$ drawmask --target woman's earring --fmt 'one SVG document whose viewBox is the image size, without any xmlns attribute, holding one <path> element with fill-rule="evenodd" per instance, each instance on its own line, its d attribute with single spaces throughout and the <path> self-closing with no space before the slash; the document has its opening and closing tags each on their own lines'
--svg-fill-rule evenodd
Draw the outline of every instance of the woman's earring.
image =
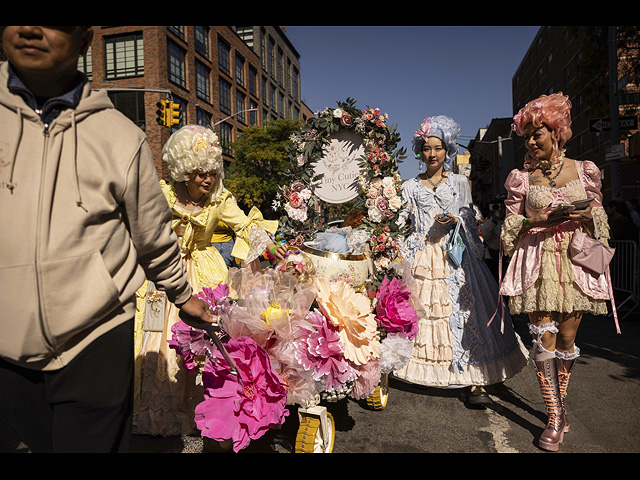
<svg viewBox="0 0 640 480">
<path fill-rule="evenodd" d="M 420 161 L 419 164 L 419 172 L 420 174 L 424 173 L 424 168 L 426 164 L 422 161 Z"/>
</svg>

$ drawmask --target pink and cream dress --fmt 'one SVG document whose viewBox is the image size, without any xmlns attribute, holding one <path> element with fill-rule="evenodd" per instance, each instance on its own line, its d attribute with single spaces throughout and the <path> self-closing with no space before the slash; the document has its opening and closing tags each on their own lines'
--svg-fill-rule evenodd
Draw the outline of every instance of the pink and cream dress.
<svg viewBox="0 0 640 480">
<path fill-rule="evenodd" d="M 513 170 L 506 179 L 505 186 L 508 193 L 506 204 L 506 215 L 501 234 L 504 252 L 511 259 L 501 284 L 500 293 L 509 296 L 509 307 L 512 314 L 536 312 L 569 312 L 580 311 L 598 315 L 607 313 L 606 301 L 610 298 L 608 281 L 605 274 L 597 275 L 571 262 L 568 251 L 574 232 L 583 227 L 577 221 L 567 221 L 557 226 L 546 228 L 524 228 L 522 222 L 525 217 L 530 217 L 541 209 L 587 198 L 592 199 L 592 214 L 603 242 L 607 244 L 610 237 L 607 219 L 602 203 L 600 169 L 591 161 L 575 161 L 578 178 L 559 188 L 530 185 L 527 170 Z M 588 235 L 593 236 L 593 232 L 587 229 Z"/>
</svg>

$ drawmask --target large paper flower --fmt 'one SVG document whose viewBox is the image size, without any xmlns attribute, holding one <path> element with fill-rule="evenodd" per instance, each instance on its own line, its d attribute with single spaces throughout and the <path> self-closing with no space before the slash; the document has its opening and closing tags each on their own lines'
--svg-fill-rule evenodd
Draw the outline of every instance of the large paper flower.
<svg viewBox="0 0 640 480">
<path fill-rule="evenodd" d="M 342 280 L 329 281 L 323 278 L 319 277 L 314 280 L 318 289 L 317 301 L 320 310 L 331 324 L 336 327 L 341 340 L 345 348 L 345 358 L 358 366 L 362 365 L 379 356 L 380 352 L 380 347 L 375 316 L 371 310 L 371 303 L 366 296 L 355 291 L 349 284 Z"/>
<path fill-rule="evenodd" d="M 366 398 L 373 394 L 375 388 L 379 385 L 381 377 L 381 366 L 379 360 L 377 359 L 371 361 L 364 365 L 361 365 L 358 370 L 359 375 L 349 396 L 356 400 L 361 400 Z"/>
<path fill-rule="evenodd" d="M 175 350 L 178 354 L 182 356 L 183 366 L 190 371 L 195 371 L 200 368 L 198 361 L 198 357 L 203 355 L 209 358 L 214 356 L 217 349 L 208 334 L 202 330 L 194 329 L 179 319 L 171 328 L 172 336 L 168 341 L 169 347 Z"/>
<path fill-rule="evenodd" d="M 203 374 L 203 384 L 205 388 L 205 400 L 195 408 L 195 423 L 204 436 L 219 441 L 230 439 L 233 441 L 233 450 L 237 452 L 247 446 L 251 440 L 259 438 L 270 429 L 283 424 L 289 412 L 286 408 L 287 395 L 284 383 L 273 369 L 267 353 L 249 337 L 237 337 L 230 340 L 226 345 L 226 349 L 239 370 L 239 375 L 233 375 L 222 353 L 217 353 L 217 361 L 207 362 Z"/>
<path fill-rule="evenodd" d="M 386 374 L 399 370 L 408 364 L 412 354 L 413 348 L 413 342 L 403 334 L 399 333 L 389 333 L 381 343 L 381 356 L 380 361 L 381 373 Z"/>
<path fill-rule="evenodd" d="M 412 340 L 418 332 L 417 314 L 409 299 L 411 294 L 409 290 L 401 280 L 393 277 L 391 281 L 385 276 L 378 292 L 376 306 L 376 319 L 381 327 L 388 333 L 397 332 L 402 333 Z"/>
<path fill-rule="evenodd" d="M 325 390 L 341 389 L 347 382 L 355 379 L 358 374 L 344 358 L 344 347 L 337 332 L 330 326 L 322 313 L 315 309 L 307 315 L 308 323 L 301 323 L 296 329 L 296 357 L 299 363 L 307 370 L 312 372 L 312 378 L 318 382 L 323 381 Z"/>
<path fill-rule="evenodd" d="M 207 302 L 211 308 L 215 307 L 217 301 L 221 299 L 229 296 L 229 286 L 226 284 L 220 284 L 214 288 L 204 287 L 201 292 L 196 293 L 194 296 Z"/>
</svg>

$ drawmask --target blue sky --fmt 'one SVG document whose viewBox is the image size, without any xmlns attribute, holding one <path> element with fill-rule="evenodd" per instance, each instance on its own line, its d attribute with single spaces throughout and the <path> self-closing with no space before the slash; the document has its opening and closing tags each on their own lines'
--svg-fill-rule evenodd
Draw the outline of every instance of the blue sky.
<svg viewBox="0 0 640 480">
<path fill-rule="evenodd" d="M 389 123 L 397 124 L 402 140 L 401 145 L 409 151 L 413 134 L 425 117 L 441 114 L 449 115 L 461 125 L 460 144 L 467 145 L 480 129 L 489 125 L 492 119 L 512 116 L 512 78 L 538 31 L 537 26 L 286 26 L 286 34 L 300 55 L 302 98 L 312 111 L 335 107 L 337 102 L 350 97 L 356 99 L 358 108 L 377 107 L 390 115 Z M 418 174 L 417 161 L 409 154 L 399 168 L 404 179 Z"/>
</svg>

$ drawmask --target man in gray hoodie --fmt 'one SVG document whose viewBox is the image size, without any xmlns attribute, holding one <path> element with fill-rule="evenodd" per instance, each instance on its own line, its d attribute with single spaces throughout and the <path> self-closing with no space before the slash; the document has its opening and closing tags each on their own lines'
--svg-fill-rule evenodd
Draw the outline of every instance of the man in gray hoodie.
<svg viewBox="0 0 640 480">
<path fill-rule="evenodd" d="M 176 237 L 171 228 L 171 213 L 161 190 L 145 134 L 115 109 L 105 92 L 91 91 L 87 78 L 77 70 L 78 58 L 90 47 L 92 32 L 89 26 L 6 26 L 2 32 L 3 46 L 8 61 L 0 64 L 0 249 L 0 414 L 33 452 L 126 452 L 131 427 L 135 293 L 146 277 L 167 293 L 168 299 L 179 307 L 185 321 L 195 327 L 214 321 L 206 303 L 192 296 Z"/>
</svg>

